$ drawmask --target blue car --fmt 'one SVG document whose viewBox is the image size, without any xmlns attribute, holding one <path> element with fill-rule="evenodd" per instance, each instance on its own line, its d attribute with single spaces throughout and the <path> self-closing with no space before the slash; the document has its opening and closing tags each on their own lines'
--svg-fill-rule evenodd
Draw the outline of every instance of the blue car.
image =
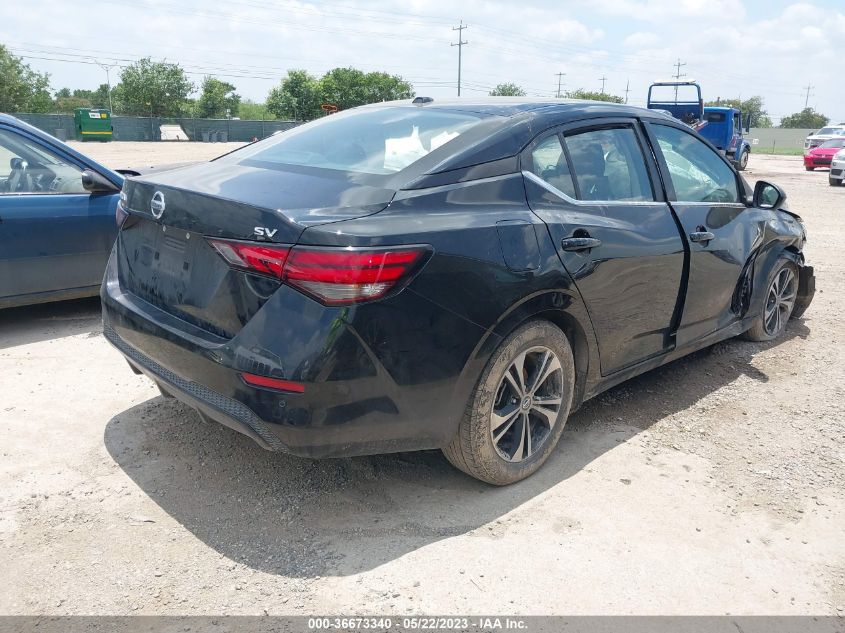
<svg viewBox="0 0 845 633">
<path fill-rule="evenodd" d="M 0 114 L 0 308 L 91 296 L 98 293 L 107 260 L 117 233 L 115 212 L 123 179 L 121 175 L 95 162 L 49 135 L 11 116 Z"/>
</svg>

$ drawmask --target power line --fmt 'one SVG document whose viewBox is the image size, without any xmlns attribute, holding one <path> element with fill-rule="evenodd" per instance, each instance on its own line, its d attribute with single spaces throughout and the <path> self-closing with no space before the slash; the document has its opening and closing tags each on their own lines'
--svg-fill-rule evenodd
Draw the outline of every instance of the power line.
<svg viewBox="0 0 845 633">
<path fill-rule="evenodd" d="M 686 76 L 686 73 L 681 73 L 681 68 L 688 64 L 681 62 L 679 57 L 674 67 L 676 67 L 676 72 L 673 76 L 677 82 L 681 80 L 679 79 Z M 675 86 L 674 92 L 675 94 L 675 101 L 677 104 L 678 96 L 678 86 Z"/>
<path fill-rule="evenodd" d="M 461 20 L 458 27 L 452 27 L 453 31 L 458 31 L 458 42 L 449 44 L 453 47 L 458 46 L 458 69 L 457 92 L 457 96 L 461 96 L 461 77 L 462 55 L 462 47 L 468 44 L 468 42 L 462 39 L 462 31 L 469 27 L 462 24 L 462 20 Z"/>
<path fill-rule="evenodd" d="M 556 74 L 558 78 L 558 82 L 557 95 L 556 93 L 557 98 L 561 98 L 561 91 L 562 77 L 566 76 L 566 73 L 558 72 Z"/>
<path fill-rule="evenodd" d="M 111 64 L 99 63 L 98 65 L 105 70 L 107 77 L 108 102 L 109 106 L 109 112 L 113 114 L 114 113 L 112 103 L 112 95 L 110 79 L 110 72 L 111 68 L 118 67 L 118 64 L 115 63 Z"/>
<path fill-rule="evenodd" d="M 809 99 L 810 95 L 810 91 L 815 87 L 808 83 L 808 86 L 806 86 L 805 108 L 806 110 L 808 107 Z"/>
</svg>

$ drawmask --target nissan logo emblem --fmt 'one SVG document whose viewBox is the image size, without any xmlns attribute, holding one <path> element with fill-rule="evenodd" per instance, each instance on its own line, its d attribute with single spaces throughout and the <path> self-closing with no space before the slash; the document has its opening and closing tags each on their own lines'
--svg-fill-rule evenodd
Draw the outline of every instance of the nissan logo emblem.
<svg viewBox="0 0 845 633">
<path fill-rule="evenodd" d="M 152 214 L 154 218 L 159 219 L 161 218 L 165 210 L 165 206 L 164 195 L 160 191 L 156 191 L 153 196 L 150 203 L 150 209 Z"/>
</svg>

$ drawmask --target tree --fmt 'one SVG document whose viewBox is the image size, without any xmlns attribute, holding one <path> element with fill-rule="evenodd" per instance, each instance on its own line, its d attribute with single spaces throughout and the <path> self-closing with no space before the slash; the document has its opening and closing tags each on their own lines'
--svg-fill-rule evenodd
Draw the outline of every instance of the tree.
<svg viewBox="0 0 845 633">
<path fill-rule="evenodd" d="M 304 70 L 299 69 L 288 71 L 287 75 L 282 81 L 280 85 L 271 89 L 267 99 L 266 106 L 268 111 L 279 118 L 306 121 L 312 120 L 321 114 L 320 106 L 322 102 L 320 91 L 320 85 L 317 79 Z"/>
<path fill-rule="evenodd" d="M 320 90 L 324 101 L 335 105 L 341 110 L 376 102 L 411 98 L 414 94 L 413 87 L 401 77 L 380 72 L 363 73 L 360 69 L 348 68 L 336 68 L 326 73 L 320 80 Z"/>
<path fill-rule="evenodd" d="M 411 98 L 414 94 L 412 85 L 400 77 L 381 72 L 365 73 L 355 68 L 334 68 L 318 80 L 304 70 L 290 70 L 279 86 L 270 91 L 266 104 L 269 111 L 280 118 L 308 121 L 322 115 L 321 104 L 326 103 L 334 104 L 341 110 L 376 102 Z"/>
<path fill-rule="evenodd" d="M 34 71 L 18 57 L 11 54 L 6 47 L 0 44 L 0 112 L 49 112 L 53 102 L 49 89 L 49 75 L 39 73 Z"/>
<path fill-rule="evenodd" d="M 53 104 L 53 111 L 61 113 L 71 113 L 77 108 L 109 108 L 108 89 L 107 84 L 101 84 L 97 90 L 79 89 L 75 89 L 71 92 L 70 88 L 62 88 L 55 93 L 55 98 Z"/>
<path fill-rule="evenodd" d="M 502 83 L 504 84 L 499 84 L 488 94 L 491 96 L 525 96 L 526 94 L 524 90 L 519 86 L 513 83 Z"/>
<path fill-rule="evenodd" d="M 267 105 L 263 103 L 257 103 L 251 100 L 245 99 L 240 104 L 239 108 L 240 118 L 248 120 L 272 120 L 276 118 L 275 114 L 269 111 Z"/>
<path fill-rule="evenodd" d="M 196 116 L 203 118 L 221 118 L 237 116 L 241 98 L 235 91 L 235 86 L 227 82 L 221 81 L 212 76 L 208 76 L 203 79 L 201 94 L 196 105 Z"/>
<path fill-rule="evenodd" d="M 733 99 L 721 99 L 719 98 L 715 101 L 706 102 L 704 106 L 712 106 L 731 107 L 739 109 L 743 115 L 743 125 L 746 116 L 751 115 L 750 127 L 759 128 L 768 128 L 772 127 L 772 122 L 767 112 L 764 108 L 764 102 L 762 96 L 753 96 L 745 100 Z"/>
<path fill-rule="evenodd" d="M 121 113 L 126 114 L 144 116 L 177 116 L 182 113 L 184 104 L 188 96 L 195 88 L 194 84 L 188 80 L 182 68 L 176 64 L 161 62 L 154 62 L 149 58 L 144 58 L 124 68 L 121 74 L 121 82 L 114 90 L 113 97 L 118 97 Z"/>
<path fill-rule="evenodd" d="M 582 89 L 576 89 L 578 90 L 569 91 L 564 94 L 566 98 L 586 100 L 611 102 L 620 104 L 625 101 L 622 97 L 614 95 L 608 93 L 589 91 Z"/>
<path fill-rule="evenodd" d="M 83 94 L 92 91 L 75 90 L 72 94 L 69 88 L 62 88 L 55 93 L 55 99 L 53 105 L 53 111 L 60 113 L 72 113 L 77 108 L 87 108 L 91 107 L 91 101 Z"/>
<path fill-rule="evenodd" d="M 343 110 L 365 104 L 367 103 L 366 75 L 361 70 L 350 68 L 336 68 L 326 73 L 320 80 L 320 90 L 323 98 L 326 102 L 336 105 L 338 109 Z"/>
<path fill-rule="evenodd" d="M 802 111 L 782 118 L 779 127 L 786 128 L 817 129 L 823 127 L 829 122 L 829 118 L 817 112 L 812 107 L 806 107 Z"/>
<path fill-rule="evenodd" d="M 366 74 L 364 78 L 365 88 L 365 103 L 372 103 L 404 99 L 408 99 L 414 96 L 414 93 L 412 85 L 400 77 L 381 72 L 371 72 Z"/>
</svg>

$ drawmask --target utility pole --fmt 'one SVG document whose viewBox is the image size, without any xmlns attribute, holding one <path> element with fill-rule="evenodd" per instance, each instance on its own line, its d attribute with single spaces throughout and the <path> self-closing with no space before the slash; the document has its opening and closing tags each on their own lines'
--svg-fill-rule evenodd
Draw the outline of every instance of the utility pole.
<svg viewBox="0 0 845 633">
<path fill-rule="evenodd" d="M 458 31 L 458 43 L 452 43 L 451 46 L 458 46 L 458 73 L 457 92 L 457 96 L 461 96 L 461 75 L 462 53 L 462 46 L 468 44 L 468 42 L 462 39 L 462 31 L 468 27 L 464 25 L 461 19 L 459 26 L 451 28 L 454 31 Z"/>
<path fill-rule="evenodd" d="M 107 77 L 108 99 L 109 109 L 110 115 L 113 114 L 112 100 L 110 80 L 110 69 L 119 65 L 115 63 L 111 64 L 98 63 L 98 65 L 105 70 Z"/>
<path fill-rule="evenodd" d="M 567 73 L 565 73 L 560 72 L 555 74 L 558 78 L 558 85 L 556 97 L 559 98 L 561 97 L 561 93 L 562 77 L 567 75 L 565 74 Z"/>
<path fill-rule="evenodd" d="M 599 79 L 602 83 L 601 93 L 604 94 L 605 92 L 605 86 L 607 79 L 604 75 L 600 78 Z"/>
<path fill-rule="evenodd" d="M 808 83 L 808 86 L 805 87 L 806 91 L 805 104 L 805 110 L 806 108 L 807 110 L 809 101 L 810 91 L 815 87 Z"/>
<path fill-rule="evenodd" d="M 629 103 L 628 102 L 628 94 L 630 91 L 629 86 L 630 82 L 629 78 L 626 82 L 625 97 L 625 104 Z"/>
<path fill-rule="evenodd" d="M 673 77 L 678 82 L 681 78 L 686 76 L 686 73 L 681 73 L 681 68 L 688 64 L 681 62 L 679 57 L 675 65 L 676 71 Z M 676 85 L 674 90 L 675 96 L 675 101 L 677 104 L 678 94 L 678 88 Z"/>
</svg>

